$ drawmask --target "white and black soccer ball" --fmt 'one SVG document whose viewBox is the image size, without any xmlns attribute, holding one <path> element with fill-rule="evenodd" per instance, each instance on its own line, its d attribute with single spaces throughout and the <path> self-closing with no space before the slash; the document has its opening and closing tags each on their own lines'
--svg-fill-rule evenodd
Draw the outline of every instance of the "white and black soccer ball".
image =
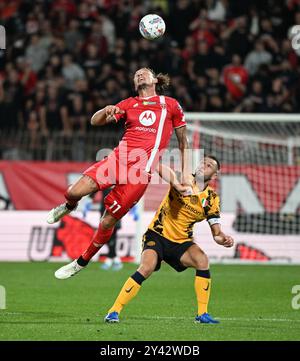
<svg viewBox="0 0 300 361">
<path fill-rule="evenodd" d="M 156 39 L 160 37 L 164 34 L 166 27 L 164 20 L 159 15 L 153 14 L 148 14 L 141 19 L 139 25 L 139 30 L 142 36 L 148 40 L 152 40 Z"/>
</svg>

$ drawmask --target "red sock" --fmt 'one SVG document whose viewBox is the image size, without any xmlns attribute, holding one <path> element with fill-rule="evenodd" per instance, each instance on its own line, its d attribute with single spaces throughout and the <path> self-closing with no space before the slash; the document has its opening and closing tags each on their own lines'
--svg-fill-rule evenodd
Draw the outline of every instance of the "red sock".
<svg viewBox="0 0 300 361">
<path fill-rule="evenodd" d="M 68 191 L 69 190 L 67 190 L 64 195 L 67 202 L 66 201 L 66 205 L 69 210 L 73 210 L 77 206 L 78 202 L 81 198 L 74 198 L 69 196 Z"/>
<path fill-rule="evenodd" d="M 100 249 L 104 244 L 108 242 L 113 232 L 114 228 L 106 229 L 103 228 L 101 222 L 98 228 L 98 229 L 95 233 L 89 246 L 85 252 L 81 256 L 85 261 L 89 261 Z"/>
</svg>

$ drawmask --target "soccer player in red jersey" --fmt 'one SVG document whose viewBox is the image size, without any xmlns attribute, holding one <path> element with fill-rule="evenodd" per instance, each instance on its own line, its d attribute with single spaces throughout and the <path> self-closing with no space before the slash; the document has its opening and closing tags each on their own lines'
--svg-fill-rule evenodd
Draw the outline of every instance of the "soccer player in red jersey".
<svg viewBox="0 0 300 361">
<path fill-rule="evenodd" d="M 91 125 L 100 126 L 112 122 L 118 122 L 121 118 L 125 118 L 125 134 L 117 147 L 106 157 L 83 172 L 83 176 L 74 184 L 70 186 L 65 194 L 66 202 L 51 210 L 46 221 L 51 224 L 56 222 L 76 208 L 78 202 L 82 197 L 92 193 L 115 185 L 113 189 L 104 200 L 106 210 L 88 248 L 78 259 L 59 269 L 55 272 L 55 276 L 60 279 L 66 279 L 77 273 L 87 265 L 90 260 L 110 238 L 116 224 L 143 195 L 149 183 L 152 174 L 155 170 L 160 157 L 165 148 L 166 150 L 174 128 L 177 138 L 182 157 L 182 184 L 186 186 L 190 185 L 187 153 L 188 143 L 186 135 L 186 124 L 182 108 L 175 99 L 160 94 L 169 84 L 169 76 L 161 74 L 156 75 L 151 69 L 142 68 L 135 72 L 133 82 L 139 96 L 127 98 L 115 105 L 109 105 L 95 113 L 91 119 Z"/>
</svg>

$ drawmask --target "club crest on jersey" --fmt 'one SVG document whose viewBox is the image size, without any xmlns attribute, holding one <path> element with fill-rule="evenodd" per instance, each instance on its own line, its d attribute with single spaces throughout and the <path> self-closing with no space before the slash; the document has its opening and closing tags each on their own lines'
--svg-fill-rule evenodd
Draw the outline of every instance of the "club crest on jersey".
<svg viewBox="0 0 300 361">
<path fill-rule="evenodd" d="M 154 124 L 156 120 L 156 116 L 154 112 L 149 110 L 145 111 L 144 111 L 140 114 L 139 119 L 140 123 L 145 126 L 150 126 Z"/>
<path fill-rule="evenodd" d="M 198 197 L 193 195 L 192 195 L 190 199 L 190 201 L 193 205 L 197 204 L 198 201 Z"/>
</svg>

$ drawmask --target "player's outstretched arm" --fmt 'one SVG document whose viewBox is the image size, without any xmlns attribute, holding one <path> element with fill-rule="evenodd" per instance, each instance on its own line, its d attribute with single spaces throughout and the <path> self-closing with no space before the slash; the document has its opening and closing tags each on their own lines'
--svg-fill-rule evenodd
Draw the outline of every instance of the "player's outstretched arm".
<svg viewBox="0 0 300 361">
<path fill-rule="evenodd" d="M 169 167 L 161 163 L 158 164 L 157 170 L 161 178 L 163 179 L 172 186 L 180 192 L 182 193 L 186 193 L 187 191 L 191 189 L 191 187 L 182 185 L 178 179 L 175 172 Z"/>
<path fill-rule="evenodd" d="M 91 120 L 91 124 L 94 126 L 101 126 L 116 121 L 114 114 L 123 114 L 126 112 L 125 111 L 116 106 L 112 105 L 109 105 L 104 108 L 98 111 L 92 116 Z"/>
<path fill-rule="evenodd" d="M 178 142 L 178 146 L 180 150 L 181 154 L 182 166 L 182 178 L 181 183 L 186 186 L 190 186 L 192 185 L 190 177 L 191 171 L 190 167 L 189 150 L 189 146 L 186 131 L 186 126 L 181 126 L 183 127 L 175 128 L 175 131 Z"/>
<path fill-rule="evenodd" d="M 216 243 L 218 243 L 218 244 L 228 248 L 233 246 L 234 245 L 234 241 L 232 237 L 224 234 L 221 229 L 221 227 L 219 223 L 216 223 L 210 226 L 213 237 Z"/>
</svg>

